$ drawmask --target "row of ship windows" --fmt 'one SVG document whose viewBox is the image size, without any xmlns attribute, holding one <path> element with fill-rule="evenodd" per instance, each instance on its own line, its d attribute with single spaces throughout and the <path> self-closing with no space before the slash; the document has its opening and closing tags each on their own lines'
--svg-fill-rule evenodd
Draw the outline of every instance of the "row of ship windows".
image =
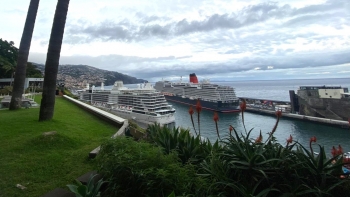
<svg viewBox="0 0 350 197">
<path fill-rule="evenodd" d="M 166 106 L 169 104 L 162 102 L 164 103 L 137 103 L 130 101 L 120 101 L 115 103 L 118 103 L 122 105 L 128 105 L 139 106 L 154 107 L 152 108 L 157 107 Z M 105 100 L 96 99 L 92 99 L 92 101 L 97 102 L 103 102 L 107 103 L 107 101 Z M 84 99 L 87 100 L 89 99 Z"/>
<path fill-rule="evenodd" d="M 160 115 L 164 115 L 168 114 L 173 113 L 172 111 L 168 111 L 166 112 L 159 112 Z M 146 114 L 146 112 L 137 110 L 133 110 L 131 111 L 137 113 L 142 114 Z M 147 113 L 148 115 L 157 116 L 157 114 L 153 113 Z"/>
<path fill-rule="evenodd" d="M 228 93 L 230 92 L 210 92 L 194 91 L 190 92 L 186 91 L 185 92 L 181 91 L 169 91 L 169 93 L 180 94 L 184 94 L 182 93 L 188 94 L 192 94 L 197 93 L 195 94 L 211 95 L 216 95 L 220 94 L 229 95 L 235 95 L 235 93 L 234 92 Z"/>
</svg>

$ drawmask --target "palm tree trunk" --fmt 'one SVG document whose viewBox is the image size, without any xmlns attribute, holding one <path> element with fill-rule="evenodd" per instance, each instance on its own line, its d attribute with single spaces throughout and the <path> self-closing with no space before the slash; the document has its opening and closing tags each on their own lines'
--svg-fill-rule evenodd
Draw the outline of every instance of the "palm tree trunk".
<svg viewBox="0 0 350 197">
<path fill-rule="evenodd" d="M 15 72 L 13 89 L 11 101 L 9 109 L 12 110 L 20 109 L 22 100 L 22 96 L 24 89 L 24 84 L 26 76 L 26 67 L 30 48 L 32 37 L 34 27 L 38 8 L 39 4 L 39 0 L 31 0 L 29 6 L 26 20 L 20 44 L 18 57 L 17 64 Z"/>
<path fill-rule="evenodd" d="M 40 121 L 52 120 L 54 112 L 55 99 L 56 83 L 59 63 L 61 47 L 62 43 L 65 25 L 67 14 L 68 12 L 69 0 L 58 0 L 55 13 L 53 24 L 51 32 L 50 38 L 47 55 L 45 66 L 44 80 L 42 97 L 40 109 L 39 120 Z"/>
</svg>

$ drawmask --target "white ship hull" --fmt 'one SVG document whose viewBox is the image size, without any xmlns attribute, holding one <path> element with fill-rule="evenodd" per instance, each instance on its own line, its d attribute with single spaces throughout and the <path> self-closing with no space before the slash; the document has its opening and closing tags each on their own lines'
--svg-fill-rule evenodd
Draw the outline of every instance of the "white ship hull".
<svg viewBox="0 0 350 197">
<path fill-rule="evenodd" d="M 172 106 L 168 104 L 163 94 L 157 91 L 149 84 L 145 84 L 134 89 L 130 89 L 123 87 L 122 81 L 117 81 L 111 90 L 100 90 L 96 91 L 88 90 L 80 93 L 80 100 L 87 102 L 94 106 L 101 108 L 109 112 L 126 119 L 130 119 L 143 124 L 147 125 L 157 123 L 162 126 L 166 126 L 171 127 L 173 124 L 175 127 L 175 115 L 174 117 L 175 110 Z"/>
<path fill-rule="evenodd" d="M 171 125 L 175 123 L 175 118 L 174 114 L 168 114 L 160 116 L 151 116 L 151 115 L 135 113 L 130 111 L 125 110 L 111 109 L 109 112 L 126 119 L 130 119 L 146 124 L 152 124 L 157 123 L 163 126 Z"/>
</svg>

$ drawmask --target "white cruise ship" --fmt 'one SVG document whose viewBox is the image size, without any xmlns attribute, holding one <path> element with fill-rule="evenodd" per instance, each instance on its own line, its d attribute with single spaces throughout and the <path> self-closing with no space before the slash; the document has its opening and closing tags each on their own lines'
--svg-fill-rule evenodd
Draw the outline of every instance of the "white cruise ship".
<svg viewBox="0 0 350 197">
<path fill-rule="evenodd" d="M 124 87 L 122 81 L 116 81 L 111 90 L 97 90 L 89 89 L 85 91 L 80 93 L 80 100 L 87 102 L 96 107 L 104 109 L 123 118 L 128 119 L 132 119 L 138 122 L 146 124 L 158 123 L 163 126 L 175 126 L 175 115 L 174 117 L 175 109 L 170 105 L 169 105 L 165 99 L 164 95 L 154 89 L 150 83 L 141 84 L 136 88 L 128 88 Z"/>
<path fill-rule="evenodd" d="M 209 80 L 206 80 L 200 83 L 199 83 L 195 73 L 189 74 L 189 82 L 180 82 L 160 81 L 155 83 L 155 89 L 159 91 L 164 94 L 166 99 L 171 102 L 175 102 L 187 105 L 191 105 L 195 106 L 199 99 L 203 109 L 225 113 L 240 112 L 239 104 L 239 100 L 236 95 L 234 88 L 228 86 L 224 86 L 210 83 Z"/>
</svg>

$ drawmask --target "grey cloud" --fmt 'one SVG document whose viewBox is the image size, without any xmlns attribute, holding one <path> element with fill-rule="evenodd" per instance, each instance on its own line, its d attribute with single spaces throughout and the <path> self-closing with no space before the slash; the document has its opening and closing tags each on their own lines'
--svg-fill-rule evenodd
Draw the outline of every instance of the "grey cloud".
<svg viewBox="0 0 350 197">
<path fill-rule="evenodd" d="M 158 57 L 152 58 L 148 58 L 133 56 L 111 55 L 104 55 L 96 57 L 88 56 L 81 56 L 77 55 L 79 56 L 62 56 L 60 57 L 62 61 L 60 64 L 81 64 L 81 60 L 84 59 L 86 63 L 87 62 L 91 62 L 90 66 L 102 67 L 106 65 L 101 65 L 104 64 L 109 64 L 112 62 L 116 62 L 114 63 L 120 65 L 135 64 L 144 63 L 157 62 L 182 59 L 190 58 L 192 56 L 180 56 L 178 57 L 174 56 Z M 44 61 L 43 56 L 44 58 L 46 54 L 38 53 L 33 52 L 35 53 L 30 53 L 30 58 L 31 58 L 33 62 L 40 63 L 44 63 Z"/>
<path fill-rule="evenodd" d="M 87 27 L 75 25 L 70 27 L 68 31 L 68 35 L 77 35 L 81 34 L 88 35 L 89 38 L 108 40 L 130 41 L 134 40 L 136 41 L 146 39 L 153 36 L 166 38 L 168 36 L 176 36 L 199 32 L 205 32 L 217 29 L 234 29 L 265 21 L 271 18 L 280 17 L 283 15 L 287 15 L 290 8 L 286 6 L 279 7 L 275 4 L 269 3 L 265 3 L 247 7 L 238 13 L 224 14 L 221 15 L 217 14 L 210 16 L 205 20 L 199 21 L 189 21 L 186 19 L 176 22 L 169 22 L 164 25 L 155 24 L 147 25 L 133 25 L 129 23 L 121 22 L 115 23 L 109 22 L 105 22 L 101 24 Z M 160 17 L 152 16 L 148 19 L 157 19 Z"/>
<path fill-rule="evenodd" d="M 168 17 L 163 16 L 163 17 L 153 15 L 149 16 L 143 13 L 139 12 L 138 12 L 134 15 L 143 23 L 148 23 L 162 21 L 170 20 L 170 18 Z"/>
<path fill-rule="evenodd" d="M 284 56 L 254 57 L 244 58 L 237 61 L 228 62 L 224 63 L 208 63 L 204 64 L 199 68 L 193 64 L 176 64 L 170 67 L 164 68 L 144 70 L 141 73 L 136 70 L 132 71 L 132 73 L 138 76 L 144 76 L 148 78 L 153 78 L 167 76 L 185 76 L 189 73 L 195 72 L 201 75 L 210 75 L 214 73 L 219 75 L 223 75 L 229 73 L 234 73 L 252 70 L 257 67 L 259 67 L 263 70 L 268 70 L 268 66 L 272 66 L 276 69 L 295 69 L 307 67 L 321 67 L 325 66 L 342 64 L 350 62 L 350 57 L 345 54 L 349 54 L 350 51 L 341 51 L 341 52 L 332 54 L 328 53 L 322 53 L 302 55 L 298 54 L 289 56 Z"/>
<path fill-rule="evenodd" d="M 349 1 L 347 0 L 335 0 L 337 1 L 332 0 L 328 0 L 325 4 L 312 5 L 295 10 L 294 13 L 296 15 L 303 14 L 307 14 L 316 13 L 333 11 L 347 9 L 345 8 L 349 6 Z"/>
<path fill-rule="evenodd" d="M 130 41 L 139 41 L 153 37 L 166 38 L 179 36 L 199 32 L 206 32 L 218 29 L 237 29 L 259 23 L 267 21 L 275 18 L 280 19 L 288 17 L 294 17 L 285 24 L 286 26 L 290 26 L 298 24 L 310 24 L 317 23 L 320 21 L 327 22 L 338 19 L 341 17 L 349 16 L 349 12 L 346 12 L 347 1 L 343 0 L 338 2 L 331 1 L 321 5 L 313 5 L 298 9 L 293 9 L 288 5 L 279 6 L 275 3 L 265 3 L 249 6 L 236 13 L 222 14 L 214 14 L 201 21 L 188 21 L 186 18 L 177 22 L 168 22 L 162 25 L 158 24 L 148 24 L 146 23 L 159 20 L 163 20 L 164 18 L 157 16 L 146 16 L 141 13 L 137 13 L 136 16 L 144 18 L 143 24 L 140 25 L 132 24 L 126 20 L 115 23 L 116 22 L 105 22 L 101 24 L 86 27 L 82 26 L 70 26 L 68 33 L 70 35 L 78 35 L 82 34 L 87 36 L 81 37 L 81 39 L 87 38 L 87 43 L 95 39 L 107 40 Z M 334 13 L 335 10 L 343 10 L 343 12 Z M 322 15 L 317 12 L 323 11 Z"/>
<path fill-rule="evenodd" d="M 319 14 L 309 15 L 311 14 L 299 16 L 289 20 L 285 23 L 284 22 L 284 26 L 294 26 L 292 27 L 301 26 L 306 26 L 310 24 L 332 24 L 332 25 L 336 22 L 340 21 L 343 17 L 338 17 L 336 16 L 332 13 L 321 13 L 323 14 Z M 345 16 L 345 13 L 344 14 Z"/>
</svg>

